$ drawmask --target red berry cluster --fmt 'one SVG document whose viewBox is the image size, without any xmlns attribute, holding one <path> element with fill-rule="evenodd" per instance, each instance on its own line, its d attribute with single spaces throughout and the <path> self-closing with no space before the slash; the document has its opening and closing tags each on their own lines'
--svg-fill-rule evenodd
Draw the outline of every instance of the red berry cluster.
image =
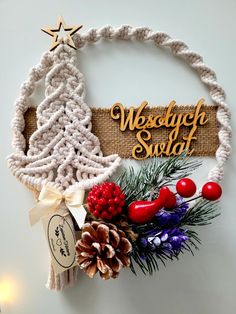
<svg viewBox="0 0 236 314">
<path fill-rule="evenodd" d="M 120 187 L 113 182 L 106 182 L 102 184 L 94 186 L 89 193 L 87 198 L 87 202 L 89 207 L 89 210 L 95 217 L 103 219 L 110 220 L 114 217 L 122 213 L 122 207 L 124 206 L 125 202 L 124 203 L 125 196 L 122 192 Z"/>
</svg>

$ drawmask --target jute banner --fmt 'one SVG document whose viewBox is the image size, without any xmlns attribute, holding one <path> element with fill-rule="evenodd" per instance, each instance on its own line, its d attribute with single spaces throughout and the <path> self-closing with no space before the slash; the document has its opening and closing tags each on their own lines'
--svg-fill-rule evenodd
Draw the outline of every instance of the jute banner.
<svg viewBox="0 0 236 314">
<path fill-rule="evenodd" d="M 137 137 L 137 131 L 131 130 L 128 127 L 124 132 L 120 128 L 120 121 L 112 118 L 111 113 L 111 109 L 92 108 L 92 131 L 99 139 L 104 156 L 117 153 L 121 158 L 130 158 L 134 157 L 134 147 L 136 147 L 138 142 Z M 218 125 L 216 117 L 217 106 L 209 105 L 203 105 L 200 110 L 205 113 L 206 123 L 197 127 L 193 137 L 189 148 L 192 152 L 192 156 L 214 156 L 219 144 L 218 135 Z M 160 147 L 164 148 L 164 144 L 168 142 L 172 128 L 162 127 L 148 129 L 150 139 L 147 138 L 147 134 L 145 134 L 147 141 L 146 145 L 152 145 L 152 150 L 156 152 L 161 154 L 161 150 Z M 25 114 L 25 127 L 24 134 L 28 148 L 29 139 L 32 134 L 37 128 L 36 110 L 33 108 L 29 108 Z M 148 117 L 166 116 L 165 115 L 169 107 L 158 106 L 160 107 L 152 107 L 144 108 L 142 114 Z M 172 113 L 181 116 L 190 116 L 190 113 L 196 110 L 196 105 L 177 105 L 172 108 Z M 179 142 L 184 138 L 187 138 L 192 127 L 183 125 L 179 129 L 177 136 L 173 144 Z M 135 159 L 144 159 L 146 153 L 144 149 L 140 155 L 141 157 Z M 127 118 L 129 113 L 129 109 L 124 109 L 124 112 Z M 171 153 L 166 155 L 170 157 Z M 138 108 L 133 111 L 137 112 Z"/>
</svg>

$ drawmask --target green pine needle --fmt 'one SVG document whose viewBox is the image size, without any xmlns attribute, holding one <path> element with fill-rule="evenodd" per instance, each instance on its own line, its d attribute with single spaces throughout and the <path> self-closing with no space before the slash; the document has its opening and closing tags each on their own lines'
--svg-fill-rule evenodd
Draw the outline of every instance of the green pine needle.
<svg viewBox="0 0 236 314">
<path fill-rule="evenodd" d="M 219 216 L 221 214 L 217 211 L 219 210 L 218 202 L 214 202 L 208 201 L 203 199 L 198 202 L 192 207 L 190 208 L 184 216 L 181 221 L 181 226 L 203 226 L 211 224 L 211 221 L 215 218 Z"/>
<path fill-rule="evenodd" d="M 126 196 L 126 204 L 127 206 L 134 201 L 140 199 L 145 200 L 149 200 L 154 199 L 157 195 L 159 189 L 164 185 L 171 185 L 175 181 L 190 175 L 193 171 L 201 165 L 201 163 L 198 159 L 193 160 L 188 157 L 184 154 L 180 154 L 182 155 L 172 157 L 165 160 L 161 158 L 154 158 L 149 160 L 143 164 L 139 170 L 135 172 L 133 167 L 131 167 L 121 174 L 121 175 L 117 180 L 117 184 L 121 187 L 123 192 Z"/>
</svg>

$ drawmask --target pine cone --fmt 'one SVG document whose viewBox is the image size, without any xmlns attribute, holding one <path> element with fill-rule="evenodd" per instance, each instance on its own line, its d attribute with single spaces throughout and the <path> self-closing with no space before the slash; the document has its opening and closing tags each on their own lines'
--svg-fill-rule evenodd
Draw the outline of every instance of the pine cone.
<svg viewBox="0 0 236 314">
<path fill-rule="evenodd" d="M 77 241 L 76 245 L 77 259 L 78 265 L 87 273 L 90 278 L 93 278 L 98 271 L 103 279 L 117 278 L 122 267 L 128 267 L 130 264 L 130 259 L 128 254 L 132 249 L 131 244 L 123 231 L 117 228 L 114 224 L 94 221 L 84 224 L 82 230 L 81 239 Z"/>
</svg>

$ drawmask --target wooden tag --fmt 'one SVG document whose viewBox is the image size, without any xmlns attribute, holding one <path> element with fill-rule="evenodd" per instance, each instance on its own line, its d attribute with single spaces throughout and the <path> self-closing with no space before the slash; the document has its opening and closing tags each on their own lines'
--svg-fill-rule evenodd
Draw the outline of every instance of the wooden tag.
<svg viewBox="0 0 236 314">
<path fill-rule="evenodd" d="M 42 222 L 49 248 L 53 267 L 56 274 L 58 274 L 71 268 L 76 265 L 76 254 L 75 247 L 76 241 L 74 231 L 71 227 L 68 221 L 69 217 L 67 216 L 63 216 L 59 214 L 53 214 L 42 218 Z"/>
</svg>

